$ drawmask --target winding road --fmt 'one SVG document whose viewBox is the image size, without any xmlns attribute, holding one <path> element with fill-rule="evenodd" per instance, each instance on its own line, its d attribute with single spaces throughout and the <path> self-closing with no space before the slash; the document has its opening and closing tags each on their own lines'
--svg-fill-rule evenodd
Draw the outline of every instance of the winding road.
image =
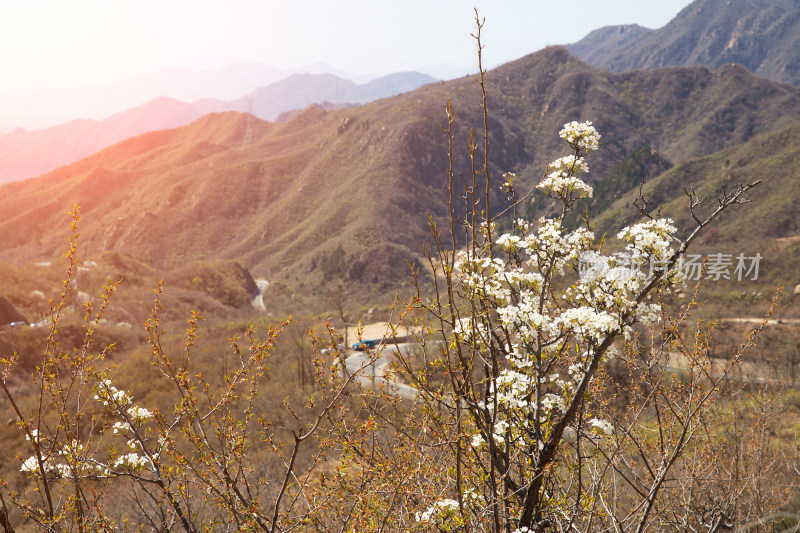
<svg viewBox="0 0 800 533">
<path fill-rule="evenodd" d="M 404 355 L 408 355 L 415 345 L 410 343 L 391 344 L 387 342 L 368 352 L 348 350 L 349 356 L 344 360 L 345 371 L 348 376 L 356 374 L 355 380 L 363 388 L 370 388 L 376 392 L 385 392 L 407 400 L 416 400 L 419 393 L 414 387 L 401 383 L 386 374 L 390 362 L 389 358 L 398 351 Z"/>
<path fill-rule="evenodd" d="M 261 311 L 266 312 L 266 308 L 263 301 L 263 294 L 266 289 L 269 285 L 269 281 L 264 279 L 256 279 L 255 282 L 257 286 L 258 290 L 252 297 L 251 303 L 254 309 Z"/>
</svg>

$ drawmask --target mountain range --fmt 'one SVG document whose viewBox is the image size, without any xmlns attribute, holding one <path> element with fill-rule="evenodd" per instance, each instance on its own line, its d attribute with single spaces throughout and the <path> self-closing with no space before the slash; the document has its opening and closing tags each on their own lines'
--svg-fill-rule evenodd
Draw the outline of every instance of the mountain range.
<svg viewBox="0 0 800 533">
<path fill-rule="evenodd" d="M 171 69 L 109 82 L 71 87 L 56 87 L 28 90 L 21 94 L 19 90 L 0 88 L 0 133 L 7 133 L 19 127 L 32 131 L 47 128 L 79 118 L 100 120 L 124 110 L 132 109 L 145 102 L 161 97 L 168 97 L 184 102 L 213 98 L 224 100 L 235 99 L 295 74 L 316 74 L 327 73 L 359 83 L 365 83 L 378 76 L 341 71 L 325 63 L 315 63 L 291 69 L 283 69 L 269 64 L 236 62 L 223 67 L 204 70 Z"/>
<path fill-rule="evenodd" d="M 722 8 L 717 0 L 696 0 L 660 29 L 652 30 L 635 25 L 605 27 L 594 31 L 579 42 L 565 46 L 573 55 L 596 67 L 617 72 L 678 66 L 702 65 L 715 69 L 727 63 L 738 63 L 764 78 L 800 85 L 800 0 L 727 0 Z M 271 121 L 285 119 L 311 103 L 316 103 L 329 110 L 360 104 L 387 96 L 408 91 L 436 80 L 423 74 L 410 72 L 392 74 L 360 85 L 332 74 L 294 74 L 233 100 L 206 98 L 187 103 L 169 98 L 157 98 L 133 109 L 114 114 L 103 120 L 75 120 L 61 125 L 34 131 L 17 130 L 0 136 L 0 183 L 35 176 L 86 156 L 122 140 L 149 131 L 185 125 L 209 112 L 238 111 L 251 113 L 260 118 Z M 226 90 L 218 86 L 217 93 L 230 93 L 230 89 L 256 76 L 265 79 L 276 79 L 282 71 L 265 65 L 237 65 L 205 77 L 203 73 L 177 72 L 165 80 L 169 87 L 186 84 L 186 80 L 196 80 L 195 86 L 217 86 L 220 80 L 227 80 Z M 151 77 L 140 80 L 140 85 L 156 83 Z"/>
<path fill-rule="evenodd" d="M 282 124 L 265 122 L 250 115 L 232 112 L 208 115 L 184 127 L 143 134 L 40 177 L 1 187 L 0 253 L 16 263 L 53 258 L 62 253 L 67 208 L 78 203 L 83 213 L 82 240 L 88 255 L 114 249 L 159 268 L 170 268 L 192 260 L 237 259 L 255 274 L 312 272 L 340 245 L 348 264 L 340 274 L 347 281 L 386 279 L 406 269 L 406 261 L 419 258 L 424 245 L 429 244 L 426 214 L 442 221 L 446 214 L 446 140 L 441 131 L 444 103 L 449 98 L 459 110 L 456 136 L 464 147 L 468 130 L 481 125 L 480 94 L 471 77 L 437 84 L 354 108 L 330 112 L 314 105 Z M 595 183 L 645 145 L 671 166 L 684 164 L 800 122 L 800 90 L 754 76 L 741 66 L 724 66 L 714 72 L 699 66 L 613 74 L 584 64 L 559 47 L 551 47 L 488 72 L 492 172 L 516 171 L 526 186 L 536 182 L 547 162 L 564 151 L 556 134 L 564 121 L 591 120 L 604 135 L 601 154 L 591 165 Z M 466 158 L 460 157 L 458 171 L 466 172 Z M 535 203 L 528 207 L 530 217 L 539 212 Z M 495 205 L 502 205 L 499 189 Z"/>
<path fill-rule="evenodd" d="M 431 244 L 427 215 L 440 225 L 447 217 L 447 139 L 440 129 L 446 122 L 444 107 L 448 99 L 459 112 L 455 126 L 456 176 L 470 174 L 466 148 L 470 131 L 482 131 L 481 92 L 473 76 L 432 84 L 348 109 L 314 104 L 273 123 L 255 116 L 269 111 L 269 91 L 225 104 L 251 110 L 253 114 L 231 111 L 207 114 L 188 124 L 133 137 L 37 178 L 0 186 L 0 255 L 17 266 L 54 259 L 63 252 L 69 219 L 65 214 L 74 203 L 82 206 L 81 239 L 85 256 L 94 258 L 109 251 L 142 262 L 154 271 L 175 272 L 181 280 L 200 279 L 214 261 L 235 262 L 245 268 L 246 276 L 234 267 L 224 267 L 252 285 L 252 276 L 269 278 L 285 297 L 318 291 L 329 282 L 366 287 L 383 292 L 407 278 L 408 263 L 424 264 L 423 249 Z M 789 284 L 800 280 L 798 228 L 796 211 L 800 116 L 800 88 L 758 76 L 741 65 L 727 63 L 713 69 L 699 65 L 612 72 L 586 64 L 563 47 L 549 47 L 487 72 L 491 172 L 497 181 L 503 172 L 516 171 L 521 191 L 537 183 L 550 160 L 565 153 L 557 134 L 562 124 L 572 120 L 591 120 L 603 135 L 601 150 L 590 162 L 590 179 L 599 192 L 590 207 L 601 232 L 609 232 L 640 215 L 630 205 L 644 179 L 652 202 L 687 227 L 685 191 L 694 189 L 711 199 L 745 181 L 764 180 L 753 196 L 753 205 L 725 215 L 700 244 L 705 247 L 759 247 L 768 258 L 763 282 Z M 549 213 L 549 203 L 540 199 L 521 206 L 518 214 L 532 219 Z M 699 0 L 678 15 L 687 24 L 706 13 L 708 2 Z M 352 87 L 325 76 L 312 78 L 336 94 L 351 94 Z M 621 47 L 651 32 L 638 27 L 614 34 Z M 492 191 L 492 205 L 501 209 L 508 202 L 499 188 Z M 290 94 L 295 78 L 270 94 Z M 203 111 L 210 111 L 221 102 L 205 100 Z M 778 0 L 774 4 L 782 9 L 792 3 Z M 722 31 L 710 25 L 707 34 Z"/>
<path fill-rule="evenodd" d="M 157 98 L 132 109 L 114 114 L 103 120 L 79 119 L 41 130 L 29 131 L 18 129 L 0 136 L 0 183 L 36 176 L 85 157 L 125 139 L 150 131 L 171 128 L 187 124 L 210 112 L 236 111 L 249 112 L 262 119 L 274 121 L 283 113 L 301 109 L 312 103 L 318 103 L 328 108 L 356 105 L 415 89 L 436 79 L 413 71 L 384 76 L 362 84 L 358 84 L 331 74 L 294 74 L 235 100 L 202 99 L 190 104 L 166 97 Z"/>
<path fill-rule="evenodd" d="M 641 69 L 655 69 L 673 66 L 703 65 L 715 69 L 727 63 L 738 63 L 757 75 L 776 81 L 800 86 L 800 0 L 697 0 L 686 7 L 664 27 L 653 30 L 636 25 L 612 26 L 598 29 L 576 43 L 567 46 L 568 50 L 581 59 L 597 67 L 617 72 Z"/>
</svg>

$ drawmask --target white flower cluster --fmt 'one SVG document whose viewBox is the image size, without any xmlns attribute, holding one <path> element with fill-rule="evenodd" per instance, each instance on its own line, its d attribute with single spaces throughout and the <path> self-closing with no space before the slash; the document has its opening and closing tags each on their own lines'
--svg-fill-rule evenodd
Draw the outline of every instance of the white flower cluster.
<svg viewBox="0 0 800 533">
<path fill-rule="evenodd" d="M 631 325 L 637 321 L 648 323 L 657 320 L 660 312 L 659 305 L 637 302 L 637 297 L 648 278 L 628 260 L 627 264 L 620 256 L 607 256 L 600 252 L 593 233 L 584 227 L 568 232 L 560 218 L 541 218 L 537 224 L 515 219 L 512 231 L 494 240 L 505 253 L 487 254 L 488 246 L 476 247 L 458 256 L 454 271 L 464 296 L 485 306 L 489 311 L 457 320 L 454 325 L 454 339 L 481 354 L 490 346 L 506 355 L 507 364 L 487 385 L 489 401 L 479 402 L 477 406 L 482 415 L 470 442 L 475 449 L 484 449 L 489 439 L 499 446 L 531 450 L 544 444 L 530 441 L 533 435 L 547 436 L 549 426 L 568 406 L 603 341 L 611 335 L 632 333 Z M 559 133 L 574 150 L 574 154 L 557 159 L 548 168 L 549 174 L 538 186 L 560 196 L 568 210 L 572 205 L 568 200 L 591 194 L 591 188 L 575 176 L 589 170 L 584 155 L 598 147 L 600 136 L 590 123 L 571 122 Z M 635 225 L 620 232 L 619 238 L 627 241 L 628 258 L 635 255 L 639 260 L 665 261 L 672 254 L 668 246 L 676 229 L 671 220 L 662 219 Z M 614 428 L 608 421 L 589 417 L 583 431 L 611 437 Z M 569 267 L 580 270 L 578 280 L 559 281 Z M 613 349 L 598 355 L 613 357 Z M 429 517 L 438 507 L 434 506 L 428 512 Z"/>
<path fill-rule="evenodd" d="M 593 428 L 593 429 L 609 437 L 613 435 L 613 427 L 611 423 L 605 420 L 600 419 L 596 418 L 589 419 L 589 423 Z"/>
<path fill-rule="evenodd" d="M 573 383 L 561 379 L 558 373 L 550 374 L 537 383 L 535 375 L 511 368 L 502 370 L 499 375 L 490 385 L 489 396 L 494 400 L 490 403 L 479 401 L 478 408 L 490 414 L 490 428 L 491 437 L 495 445 L 526 448 L 529 443 L 525 439 L 526 435 L 533 427 L 532 421 L 537 414 L 537 407 L 533 399 L 536 385 L 548 385 L 550 391 L 542 395 L 538 408 L 538 417 L 548 420 L 553 416 L 566 411 L 566 399 L 573 394 L 574 387 Z M 480 449 L 487 443 L 481 434 L 475 434 L 470 445 L 475 449 Z"/>
<path fill-rule="evenodd" d="M 42 454 L 42 469 L 36 456 L 32 456 L 24 460 L 20 471 L 34 475 L 40 475 L 41 471 L 60 478 L 85 477 L 108 477 L 116 474 L 110 468 L 126 467 L 135 472 L 153 464 L 146 454 L 139 455 L 136 450 L 143 447 L 139 431 L 142 425 L 153 417 L 153 413 L 145 408 L 132 405 L 133 399 L 128 393 L 113 386 L 111 380 L 104 380 L 99 383 L 94 399 L 103 403 L 113 413 L 123 419 L 114 423 L 111 427 L 113 434 L 128 437 L 127 446 L 132 452 L 115 458 L 108 464 L 91 456 L 85 444 L 74 439 L 60 446 L 43 446 L 41 435 L 35 428 L 26 433 L 26 439 L 34 440 Z M 159 437 L 159 447 L 153 457 L 157 457 L 166 440 Z"/>
<path fill-rule="evenodd" d="M 656 261 L 665 261 L 671 256 L 673 252 L 669 245 L 676 230 L 673 220 L 661 218 L 634 225 L 623 229 L 616 237 L 628 241 L 627 247 L 633 260 L 648 259 L 652 258 Z"/>
<path fill-rule="evenodd" d="M 539 222 L 539 227 L 535 236 L 531 234 L 527 236 L 525 240 L 526 250 L 531 256 L 530 266 L 537 262 L 539 268 L 552 265 L 555 274 L 564 275 L 564 268 L 568 262 L 577 260 L 581 252 L 590 248 L 594 243 L 594 233 L 584 228 L 579 228 L 572 232 L 565 234 L 559 219 L 549 219 L 541 218 Z"/>
<path fill-rule="evenodd" d="M 643 273 L 636 269 L 631 268 L 625 264 L 618 264 L 618 256 L 606 256 L 594 250 L 588 250 L 581 253 L 579 257 L 579 274 L 582 282 L 586 284 L 592 284 L 601 283 L 608 280 L 612 281 L 613 287 L 622 284 L 627 290 L 634 290 L 634 288 L 643 277 Z"/>
<path fill-rule="evenodd" d="M 645 324 L 655 323 L 659 318 L 660 308 L 659 304 L 638 303 L 632 298 L 641 288 L 646 280 L 645 274 L 639 270 L 626 254 L 618 254 L 614 256 L 605 256 L 593 250 L 589 250 L 581 253 L 579 260 L 580 267 L 580 282 L 565 292 L 565 297 L 576 304 L 581 303 L 589 307 L 613 310 L 617 313 L 632 313 L 635 319 Z M 630 335 L 630 329 L 623 326 L 623 334 Z"/>
<path fill-rule="evenodd" d="M 455 323 L 453 332 L 455 336 L 460 342 L 476 344 L 483 344 L 485 341 L 487 332 L 483 324 L 480 322 L 473 321 L 471 317 L 466 317 L 456 321 Z"/>
<path fill-rule="evenodd" d="M 502 183 L 501 188 L 503 190 L 507 193 L 512 194 L 514 181 L 517 177 L 515 173 L 511 172 L 503 173 L 503 177 L 504 182 Z"/>
<path fill-rule="evenodd" d="M 514 253 L 520 250 L 522 244 L 522 240 L 519 236 L 510 234 L 504 234 L 495 242 L 499 245 L 509 254 Z"/>
<path fill-rule="evenodd" d="M 134 472 L 139 472 L 143 467 L 153 466 L 152 460 L 145 454 L 139 454 L 136 450 L 142 447 L 139 431 L 142 425 L 154 417 L 150 410 L 132 404 L 134 399 L 129 394 L 114 387 L 109 380 L 104 380 L 96 399 L 103 400 L 105 406 L 111 404 L 116 409 L 116 414 L 125 420 L 115 422 L 112 427 L 113 434 L 128 437 L 127 446 L 132 452 L 117 457 L 108 465 L 112 468 L 126 467 Z M 159 445 L 162 445 L 162 439 L 159 439 Z M 159 455 L 155 452 L 154 457 Z"/>
<path fill-rule="evenodd" d="M 581 122 L 573 121 L 565 125 L 558 135 L 567 141 L 567 143 L 577 151 L 581 151 L 585 153 L 589 151 L 598 149 L 601 136 L 592 125 L 592 122 Z"/>
<path fill-rule="evenodd" d="M 458 502 L 452 499 L 444 499 L 435 503 L 422 513 L 416 513 L 415 517 L 417 522 L 440 522 L 445 521 L 455 515 L 459 508 Z"/>
<path fill-rule="evenodd" d="M 21 472 L 35 472 L 38 468 L 38 460 L 36 456 L 31 456 L 23 462 L 22 466 L 20 469 Z"/>
<path fill-rule="evenodd" d="M 587 173 L 589 172 L 588 165 L 583 157 L 573 155 L 569 155 L 557 159 L 550 163 L 547 169 L 556 172 L 561 172 L 565 174 L 574 174 L 580 172 Z"/>
<path fill-rule="evenodd" d="M 131 406 L 127 411 L 128 416 L 137 423 L 141 424 L 150 419 L 154 415 L 150 411 L 145 408 L 140 407 L 136 406 Z"/>
<path fill-rule="evenodd" d="M 42 466 L 45 473 L 61 478 L 85 477 L 91 475 L 100 476 L 107 475 L 107 468 L 102 464 L 92 460 L 88 457 L 85 445 L 73 439 L 51 453 L 42 450 Z M 19 471 L 36 475 L 40 474 L 38 458 L 34 455 L 24 460 Z"/>
<path fill-rule="evenodd" d="M 543 179 L 536 187 L 547 191 L 551 191 L 560 196 L 566 199 L 573 199 L 593 196 L 593 188 L 580 179 L 574 176 L 565 176 L 560 173 L 552 173 Z"/>
<path fill-rule="evenodd" d="M 571 199 L 587 197 L 592 197 L 593 191 L 592 187 L 587 184 L 575 175 L 578 173 L 584 173 L 588 172 L 588 166 L 583 157 L 572 155 L 554 160 L 548 167 L 549 174 L 536 186 L 546 191 L 550 191 L 565 199 Z"/>
<path fill-rule="evenodd" d="M 598 311 L 594 308 L 587 306 L 567 309 L 558 316 L 556 320 L 563 330 L 571 332 L 578 335 L 582 339 L 589 339 L 595 343 L 599 343 L 602 338 L 620 327 L 620 323 L 617 317 L 606 311 Z"/>
<path fill-rule="evenodd" d="M 125 435 L 134 430 L 134 425 L 138 428 L 149 420 L 153 418 L 153 413 L 149 410 L 145 408 L 133 405 L 133 399 L 130 394 L 113 386 L 111 380 L 103 380 L 100 385 L 94 399 L 102 402 L 105 406 L 109 406 L 114 414 L 123 418 L 125 420 L 116 422 L 112 426 L 113 434 L 120 434 Z"/>
<path fill-rule="evenodd" d="M 42 459 L 43 470 L 47 473 L 62 478 L 71 478 L 69 465 L 62 463 L 56 463 L 54 459 L 50 457 Z M 26 473 L 39 474 L 39 464 L 36 456 L 32 456 L 24 461 L 20 469 L 21 472 Z"/>
<path fill-rule="evenodd" d="M 100 401 L 106 406 L 111 405 L 115 407 L 120 407 L 128 405 L 132 403 L 132 398 L 124 391 L 120 390 L 113 386 L 111 380 L 105 380 L 101 382 L 96 394 L 94 395 L 94 399 Z"/>
<path fill-rule="evenodd" d="M 112 464 L 113 467 L 126 467 L 135 472 L 139 471 L 145 467 L 152 465 L 152 461 L 146 456 L 133 452 L 119 456 L 115 459 Z"/>
<path fill-rule="evenodd" d="M 460 279 L 463 286 L 470 291 L 470 295 L 481 298 L 491 298 L 502 294 L 502 284 L 496 279 L 498 274 L 502 273 L 505 268 L 504 262 L 498 258 L 492 259 L 485 257 L 473 257 L 472 252 L 460 252 L 453 267 L 460 275 Z"/>
<path fill-rule="evenodd" d="M 60 453 L 69 459 L 79 459 L 84 456 L 86 448 L 82 443 L 74 439 L 69 442 L 70 443 L 65 443 Z"/>
<path fill-rule="evenodd" d="M 112 425 L 113 434 L 126 434 L 133 429 L 129 423 L 125 422 L 115 422 L 113 426 Z"/>
</svg>

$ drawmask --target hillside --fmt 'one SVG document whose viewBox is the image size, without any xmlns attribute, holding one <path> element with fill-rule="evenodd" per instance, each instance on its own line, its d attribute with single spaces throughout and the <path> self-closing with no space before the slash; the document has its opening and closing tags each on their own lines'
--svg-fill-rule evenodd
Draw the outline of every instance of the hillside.
<svg viewBox="0 0 800 533">
<path fill-rule="evenodd" d="M 800 224 L 796 202 L 800 191 L 800 121 L 787 128 L 758 136 L 743 144 L 725 149 L 708 156 L 687 161 L 647 182 L 642 189 L 654 213 L 660 209 L 662 215 L 674 218 L 679 228 L 689 228 L 693 226 L 684 190 L 694 190 L 699 199 L 708 199 L 697 211 L 700 216 L 711 212 L 714 200 L 726 191 L 731 193 L 739 184 L 762 180 L 749 196 L 749 203 L 734 208 L 726 212 L 702 235 L 693 251 L 704 256 L 719 253 L 730 254 L 734 258 L 741 254 L 750 257 L 761 254 L 757 280 L 740 281 L 734 278 L 729 281 L 722 280 L 706 283 L 705 290 L 713 293 L 718 312 L 724 316 L 742 309 L 741 304 L 750 302 L 751 316 L 756 312 L 763 312 L 765 299 L 779 286 L 784 287 L 783 304 L 779 309 L 778 316 L 795 315 L 800 307 L 800 297 L 792 291 L 800 282 Z M 600 233 L 611 232 L 623 225 L 632 223 L 641 218 L 630 206 L 638 191 L 629 191 L 595 218 Z M 761 304 L 752 306 L 758 293 Z"/>
<path fill-rule="evenodd" d="M 684 9 L 668 24 L 656 30 L 650 30 L 637 26 L 617 26 L 598 29 L 576 43 L 566 46 L 573 54 L 594 66 L 618 72 L 641 69 L 655 69 L 672 66 L 702 65 L 715 69 L 727 63 L 739 63 L 760 77 L 800 86 L 800 0 L 725 0 L 724 5 L 718 0 L 696 0 Z"/>
<path fill-rule="evenodd" d="M 768 239 L 790 239 L 800 235 L 800 220 L 797 216 L 796 200 L 800 194 L 800 120 L 786 128 L 756 136 L 749 141 L 700 158 L 685 161 L 646 183 L 644 188 L 645 194 L 654 206 L 662 207 L 664 215 L 672 216 L 684 227 L 690 227 L 690 216 L 687 210 L 684 189 L 695 190 L 699 198 L 708 197 L 709 201 L 703 212 L 711 210 L 710 203 L 724 191 L 733 191 L 738 184 L 758 180 L 763 181 L 750 196 L 752 202 L 741 209 L 741 213 L 723 215 L 722 223 L 718 224 L 714 232 L 714 241 L 735 245 L 747 243 L 763 244 Z M 602 212 L 597 220 L 600 228 L 610 229 L 615 225 L 631 223 L 637 217 L 637 213 L 627 208 L 638 192 L 638 188 L 628 192 Z"/>
<path fill-rule="evenodd" d="M 45 129 L 29 131 L 18 129 L 0 136 L 0 183 L 36 176 L 95 153 L 122 140 L 148 132 L 185 125 L 208 113 L 231 111 L 250 112 L 261 119 L 275 121 L 281 113 L 295 112 L 317 102 L 328 108 L 349 107 L 415 89 L 424 84 L 434 82 L 434 78 L 415 72 L 404 72 L 381 77 L 363 84 L 356 84 L 332 74 L 298 74 L 266 86 L 244 97 L 229 101 L 205 99 L 188 104 L 171 98 L 157 98 L 132 109 L 114 114 L 103 120 L 79 119 Z"/>
<path fill-rule="evenodd" d="M 86 159 L 38 178 L 0 187 L 0 254 L 17 264 L 56 257 L 63 252 L 69 207 L 79 203 L 83 216 L 81 233 L 87 256 L 108 249 L 128 254 L 160 270 L 174 268 L 190 261 L 239 260 L 255 277 L 282 278 L 297 286 L 335 280 L 388 288 L 407 275 L 407 261 L 420 257 L 428 238 L 427 213 L 442 221 L 446 214 L 446 140 L 441 130 L 447 97 L 458 107 L 458 171 L 468 170 L 464 150 L 467 129 L 480 126 L 479 90 L 472 78 L 436 84 L 356 108 L 329 113 L 314 105 L 283 124 L 273 124 L 239 113 L 211 114 L 187 126 L 132 138 Z M 595 69 L 571 57 L 563 48 L 552 47 L 499 68 L 488 74 L 492 162 L 494 175 L 513 169 L 527 185 L 539 179 L 545 164 L 563 151 L 556 134 L 563 122 L 578 119 L 593 121 L 603 134 L 603 148 L 591 167 L 595 183 L 646 144 L 660 162 L 652 172 L 752 140 L 755 135 L 777 131 L 800 121 L 800 90 L 752 76 L 744 68 L 727 66 L 713 72 L 701 67 L 614 74 Z M 529 216 L 536 216 L 540 207 L 534 203 L 527 207 Z M 503 205 L 499 193 L 493 204 Z"/>
</svg>

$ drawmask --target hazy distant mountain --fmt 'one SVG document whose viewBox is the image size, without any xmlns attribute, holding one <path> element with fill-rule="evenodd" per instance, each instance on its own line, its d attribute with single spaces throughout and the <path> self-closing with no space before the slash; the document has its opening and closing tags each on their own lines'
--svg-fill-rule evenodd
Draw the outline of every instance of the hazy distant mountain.
<svg viewBox="0 0 800 533">
<path fill-rule="evenodd" d="M 101 121 L 82 119 L 41 130 L 27 131 L 20 129 L 0 136 L 0 183 L 36 176 L 94 153 L 121 140 L 150 131 L 185 125 L 210 112 L 237 111 L 246 112 L 250 110 L 260 118 L 273 121 L 283 112 L 302 109 L 312 103 L 323 103 L 326 108 L 336 108 L 351 104 L 359 104 L 415 89 L 435 79 L 415 72 L 405 72 L 382 77 L 360 85 L 331 74 L 298 74 L 258 90 L 246 97 L 231 101 L 203 100 L 189 104 L 169 98 L 158 98 L 133 109 L 113 115 Z"/>
<path fill-rule="evenodd" d="M 273 121 L 284 111 L 302 109 L 311 104 L 325 102 L 335 105 L 340 104 L 362 104 L 378 99 L 410 91 L 437 80 L 427 75 L 416 72 L 403 72 L 384 76 L 360 85 L 331 74 L 295 74 L 281 81 L 259 89 L 242 98 L 230 101 L 224 101 L 209 99 L 196 102 L 192 105 L 202 113 L 231 111 L 250 112 L 261 119 Z"/>
<path fill-rule="evenodd" d="M 29 130 L 43 129 L 79 118 L 101 120 L 121 110 L 134 108 L 142 103 L 160 97 L 167 97 L 184 102 L 192 102 L 204 98 L 214 98 L 224 100 L 234 99 L 296 73 L 330 73 L 362 84 L 375 77 L 341 71 L 323 63 L 317 63 L 293 69 L 283 69 L 262 63 L 235 63 L 220 68 L 205 70 L 171 69 L 116 81 L 85 86 L 8 92 L 0 85 L 0 133 L 7 133 L 19 127 Z"/>
<path fill-rule="evenodd" d="M 800 86 L 800 0 L 697 0 L 684 9 L 668 24 L 658 30 L 650 30 L 635 25 L 606 27 L 592 32 L 580 41 L 566 47 L 575 55 L 594 66 L 618 72 L 639 69 L 653 69 L 671 66 L 705 65 L 713 69 L 727 63 L 740 63 L 757 75 L 770 79 Z"/>
<path fill-rule="evenodd" d="M 202 115 L 190 105 L 167 98 L 158 98 L 133 109 L 115 114 L 101 121 L 80 119 L 42 130 L 30 131 L 19 129 L 4 135 L 0 135 L 0 183 L 35 176 L 92 154 L 103 148 L 147 131 L 177 127 L 196 120 Z"/>
<path fill-rule="evenodd" d="M 410 93 L 331 113 L 313 105 L 284 124 L 268 123 L 240 113 L 210 114 L 185 127 L 143 134 L 36 179 L 0 187 L 0 254 L 8 261 L 44 260 L 62 254 L 68 220 L 64 213 L 74 203 L 82 205 L 81 237 L 86 257 L 107 249 L 125 253 L 162 269 L 197 260 L 239 260 L 255 275 L 316 276 L 338 245 L 345 251 L 341 268 L 333 271 L 345 281 L 385 282 L 406 277 L 406 260 L 418 257 L 429 236 L 427 213 L 440 221 L 447 215 L 446 140 L 441 130 L 448 97 L 459 111 L 456 126 L 457 172 L 468 174 L 468 158 L 463 156 L 468 130 L 481 128 L 480 92 L 472 77 L 427 85 Z M 740 66 L 725 66 L 713 72 L 699 66 L 613 74 L 584 64 L 559 47 L 551 47 L 488 72 L 487 79 L 491 157 L 494 177 L 508 170 L 517 172 L 523 189 L 540 178 L 547 162 L 565 151 L 556 134 L 566 120 L 592 120 L 603 136 L 601 153 L 591 161 L 591 181 L 598 182 L 645 147 L 662 162 L 648 167 L 658 172 L 672 165 L 685 170 L 678 176 L 690 176 L 695 158 L 756 141 L 756 137 L 800 123 L 800 89 L 756 77 Z M 753 143 L 753 148 L 720 160 L 726 173 L 753 168 L 753 154 L 770 150 Z M 526 205 L 524 216 L 537 217 L 546 201 Z M 684 195 L 680 180 L 673 181 L 666 200 Z M 506 198 L 497 187 L 492 205 L 502 207 Z M 795 230 L 791 224 L 773 235 L 781 237 Z M 796 211 L 788 211 L 775 219 L 790 220 Z M 784 159 L 775 158 L 776 168 L 786 171 Z M 750 220 L 751 231 L 760 231 L 755 220 Z M 703 180 L 702 172 L 691 180 Z"/>
</svg>

